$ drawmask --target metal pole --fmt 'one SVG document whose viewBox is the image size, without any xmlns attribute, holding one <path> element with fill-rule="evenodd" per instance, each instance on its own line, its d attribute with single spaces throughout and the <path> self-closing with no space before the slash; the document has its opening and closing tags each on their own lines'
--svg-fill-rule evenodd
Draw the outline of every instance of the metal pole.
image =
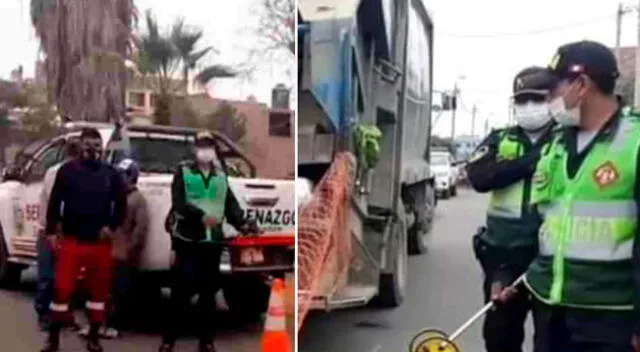
<svg viewBox="0 0 640 352">
<path fill-rule="evenodd" d="M 471 134 L 474 138 L 475 136 L 476 118 L 477 107 L 475 103 L 472 108 L 472 132 Z"/>
<path fill-rule="evenodd" d="M 493 301 L 490 301 L 478 311 L 461 326 L 455 331 L 451 335 L 447 336 L 450 341 L 454 341 L 476 321 L 490 310 L 496 305 Z M 524 281 L 524 274 L 515 280 L 510 287 L 516 287 Z"/>
<path fill-rule="evenodd" d="M 451 130 L 451 141 L 453 144 L 453 142 L 455 138 L 455 123 L 456 119 L 457 101 L 458 89 L 458 85 L 457 78 L 454 87 L 453 94 L 453 98 L 456 102 L 456 103 L 452 108 Z"/>
<path fill-rule="evenodd" d="M 634 106 L 637 108 L 640 104 L 640 0 L 639 3 L 638 9 L 637 28 L 637 40 L 635 56 L 635 79 L 634 100 Z"/>
<path fill-rule="evenodd" d="M 616 17 L 616 40 L 615 53 L 617 61 L 620 62 L 620 53 L 621 31 L 621 24 L 623 12 L 623 7 L 622 3 L 619 3 L 619 4 Z"/>
</svg>

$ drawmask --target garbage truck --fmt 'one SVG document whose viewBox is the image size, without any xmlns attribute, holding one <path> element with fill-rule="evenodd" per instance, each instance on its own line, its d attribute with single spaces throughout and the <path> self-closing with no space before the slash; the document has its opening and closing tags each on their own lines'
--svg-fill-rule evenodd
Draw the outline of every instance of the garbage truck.
<svg viewBox="0 0 640 352">
<path fill-rule="evenodd" d="M 430 171 L 431 105 L 433 66 L 433 20 L 422 0 L 299 0 L 298 11 L 298 79 L 299 83 L 298 144 L 298 330 L 302 326 L 307 313 L 314 310 L 332 310 L 366 305 L 373 302 L 386 307 L 396 307 L 402 303 L 406 291 L 408 255 L 424 254 L 427 250 L 435 211 L 434 176 Z"/>
</svg>

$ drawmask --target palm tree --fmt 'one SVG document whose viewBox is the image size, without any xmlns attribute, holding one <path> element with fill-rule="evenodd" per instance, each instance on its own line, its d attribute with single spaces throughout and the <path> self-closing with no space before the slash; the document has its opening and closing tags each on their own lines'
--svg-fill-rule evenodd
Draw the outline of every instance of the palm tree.
<svg viewBox="0 0 640 352">
<path fill-rule="evenodd" d="M 40 39 L 41 49 L 45 55 L 45 69 L 53 101 L 64 115 L 76 120 L 111 121 L 119 120 L 125 115 L 124 94 L 127 76 L 127 69 L 124 64 L 130 53 L 132 41 L 132 29 L 137 17 L 133 0 L 112 0 L 90 1 L 64 0 L 31 0 L 31 17 L 37 35 Z"/>
<path fill-rule="evenodd" d="M 189 73 L 198 67 L 198 62 L 214 49 L 210 46 L 200 50 L 196 50 L 197 45 L 203 35 L 202 29 L 187 29 L 183 19 L 178 19 L 173 25 L 170 32 L 166 35 L 160 32 L 158 22 L 149 9 L 146 14 L 146 32 L 141 37 L 138 56 L 138 67 L 143 76 L 151 79 L 147 80 L 158 94 L 155 103 L 155 116 L 157 124 L 170 124 L 171 97 L 177 92 L 183 89 L 186 93 L 189 82 Z M 195 81 L 199 84 L 205 85 L 215 79 L 235 77 L 236 73 L 230 67 L 223 65 L 210 65 L 201 70 L 195 77 Z M 178 75 L 182 76 L 180 82 L 175 79 Z"/>
</svg>

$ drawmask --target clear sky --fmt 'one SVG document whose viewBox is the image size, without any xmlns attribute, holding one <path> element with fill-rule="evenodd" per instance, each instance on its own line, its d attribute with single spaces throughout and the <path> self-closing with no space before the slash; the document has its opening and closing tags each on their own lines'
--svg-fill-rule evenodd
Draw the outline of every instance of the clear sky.
<svg viewBox="0 0 640 352">
<path fill-rule="evenodd" d="M 618 1 L 604 0 L 422 0 L 432 10 L 435 21 L 435 89 L 452 90 L 456 79 L 461 74 L 467 78 L 459 83 L 464 107 L 458 114 L 455 134 L 467 134 L 471 132 L 471 109 L 474 102 L 478 103 L 476 131 L 483 131 L 484 118 L 490 118 L 492 125 L 504 124 L 508 118 L 508 102 L 513 77 L 520 69 L 533 64 L 546 65 L 553 55 L 556 48 L 564 43 L 585 39 L 596 40 L 610 46 L 615 46 L 615 17 Z M 625 15 L 622 27 L 622 45 L 634 45 L 637 39 L 637 12 Z M 450 114 L 444 113 L 435 127 L 437 133 L 446 136 L 450 135 Z M 627 4 L 637 6 L 638 2 L 625 0 Z"/>
<path fill-rule="evenodd" d="M 152 10 L 163 27 L 169 27 L 177 17 L 183 17 L 188 24 L 200 27 L 204 30 L 202 45 L 211 45 L 220 51 L 220 55 L 212 55 L 207 58 L 212 63 L 222 63 L 233 64 L 245 61 L 255 38 L 251 28 L 257 20 L 257 16 L 259 0 L 206 1 L 200 0 L 161 1 L 155 0 L 134 0 L 142 16 L 147 8 Z M 38 41 L 34 34 L 31 24 L 29 10 L 30 0 L 0 0 L 0 23 L 1 37 L 5 50 L 0 56 L 0 78 L 8 78 L 11 70 L 23 64 L 26 76 L 32 76 L 38 51 Z M 272 87 L 281 82 L 291 86 L 290 78 L 284 73 L 286 69 L 281 60 L 270 63 L 263 63 L 253 82 L 246 81 L 242 82 L 226 80 L 218 81 L 211 86 L 212 92 L 218 97 L 233 99 L 243 99 L 252 93 L 261 101 L 270 103 L 270 92 Z M 144 21 L 139 24 L 144 29 Z"/>
</svg>

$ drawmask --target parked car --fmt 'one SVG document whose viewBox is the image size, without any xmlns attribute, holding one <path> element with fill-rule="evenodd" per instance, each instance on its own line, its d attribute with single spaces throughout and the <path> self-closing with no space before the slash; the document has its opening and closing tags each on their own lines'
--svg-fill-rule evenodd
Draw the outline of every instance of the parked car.
<svg viewBox="0 0 640 352">
<path fill-rule="evenodd" d="M 454 166 L 454 160 L 452 155 L 448 152 L 437 151 L 431 153 L 431 169 L 435 177 L 435 188 L 437 196 L 446 199 L 450 197 L 454 197 L 457 195 L 458 173 L 457 167 Z"/>
</svg>

